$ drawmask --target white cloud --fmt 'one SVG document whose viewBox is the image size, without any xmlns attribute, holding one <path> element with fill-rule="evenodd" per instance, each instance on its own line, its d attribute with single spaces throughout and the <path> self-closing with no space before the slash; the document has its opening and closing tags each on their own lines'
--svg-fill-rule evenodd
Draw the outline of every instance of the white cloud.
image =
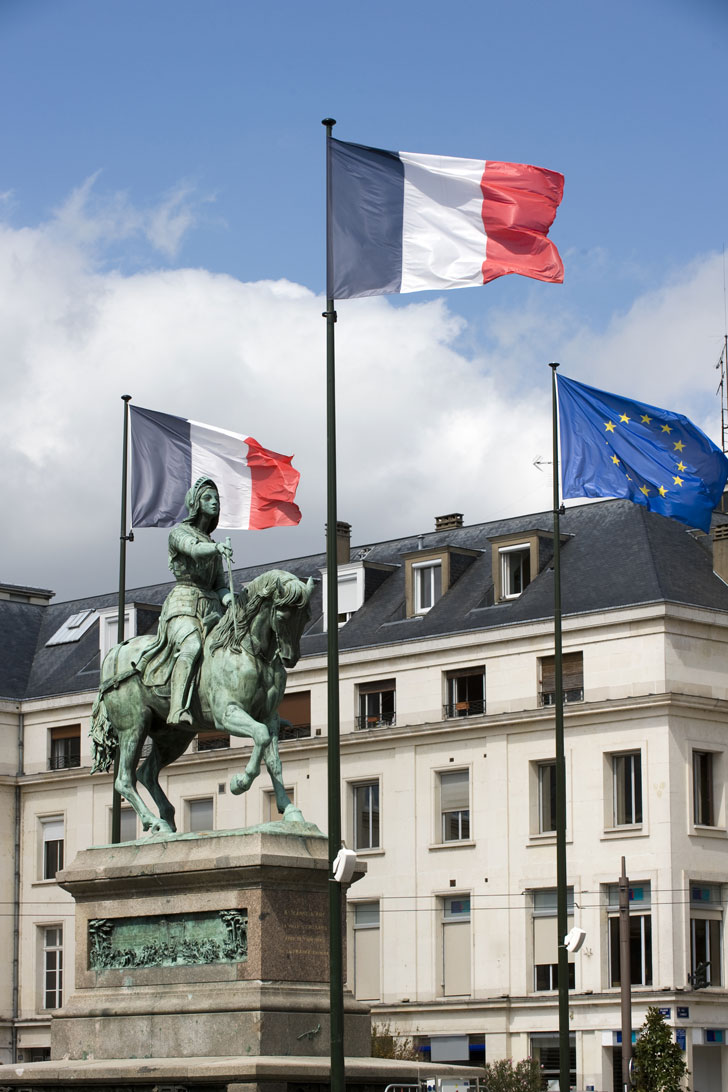
<svg viewBox="0 0 728 1092">
<path fill-rule="evenodd" d="M 233 536 L 238 563 L 279 560 L 323 549 L 325 514 L 326 363 L 323 300 L 289 281 L 244 283 L 202 270 L 172 269 L 126 275 L 102 268 L 104 245 L 144 234 L 171 256 L 194 217 L 192 192 L 182 186 L 153 209 L 137 211 L 123 195 L 93 201 L 93 178 L 73 193 L 50 222 L 33 229 L 0 227 L 0 366 L 4 412 L 0 421 L 5 487 L 4 580 L 55 587 L 65 597 L 113 590 L 117 578 L 122 394 L 130 393 L 139 404 L 252 434 L 266 445 L 291 454 L 303 476 L 298 498 L 305 517 L 298 528 Z M 697 260 L 640 298 L 601 333 L 560 310 L 489 314 L 488 345 L 461 349 L 469 333 L 443 300 L 394 307 L 385 297 L 348 302 L 337 307 L 338 517 L 352 522 L 354 544 L 433 529 L 435 515 L 460 510 L 469 522 L 551 507 L 551 476 L 533 467 L 534 457 L 551 458 L 549 377 L 542 345 L 555 346 L 569 375 L 686 412 L 716 435 L 720 408 L 713 396 L 722 307 L 720 257 Z M 129 551 L 129 587 L 166 578 L 165 533 L 141 531 Z"/>
</svg>

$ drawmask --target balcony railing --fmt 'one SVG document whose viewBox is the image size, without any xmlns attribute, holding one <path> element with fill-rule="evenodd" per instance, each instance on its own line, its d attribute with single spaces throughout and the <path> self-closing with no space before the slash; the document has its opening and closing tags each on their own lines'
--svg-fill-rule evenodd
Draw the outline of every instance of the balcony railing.
<svg viewBox="0 0 728 1092">
<path fill-rule="evenodd" d="M 564 703 L 578 702 L 583 701 L 584 694 L 583 687 L 564 689 L 563 694 Z M 551 706 L 555 704 L 555 692 L 546 692 L 540 694 L 540 702 L 542 706 Z"/>
<path fill-rule="evenodd" d="M 60 770 L 81 767 L 80 754 L 68 754 L 58 753 L 60 754 L 51 755 L 49 761 L 49 770 Z"/>
<path fill-rule="evenodd" d="M 225 735 L 206 738 L 198 738 L 197 743 L 197 750 L 198 752 L 229 748 L 230 744 L 230 737 Z"/>
<path fill-rule="evenodd" d="M 486 710 L 486 704 L 484 699 L 478 699 L 476 700 L 468 700 L 449 703 L 443 706 L 443 719 L 458 717 L 464 717 L 484 714 Z"/>
<path fill-rule="evenodd" d="M 297 725 L 285 726 L 281 725 L 279 735 L 280 741 L 288 741 L 303 738 L 307 738 L 311 736 L 311 724 L 299 724 Z"/>
<path fill-rule="evenodd" d="M 358 716 L 356 719 L 356 730 L 374 729 L 384 727 L 390 727 L 395 725 L 396 721 L 395 714 L 393 713 L 384 713 Z"/>
</svg>

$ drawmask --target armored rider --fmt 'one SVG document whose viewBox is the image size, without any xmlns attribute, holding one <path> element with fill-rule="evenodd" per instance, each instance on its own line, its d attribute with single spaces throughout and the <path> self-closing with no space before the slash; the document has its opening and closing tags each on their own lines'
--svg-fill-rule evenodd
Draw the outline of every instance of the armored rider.
<svg viewBox="0 0 728 1092">
<path fill-rule="evenodd" d="M 172 725 L 192 726 L 193 718 L 190 709 L 204 638 L 221 617 L 231 598 L 230 587 L 226 586 L 223 559 L 232 560 L 232 549 L 227 543 L 214 541 L 210 536 L 219 523 L 220 501 L 217 487 L 211 479 L 201 476 L 187 493 L 185 502 L 189 515 L 169 533 L 169 567 L 177 582 L 165 601 L 160 617 L 157 639 L 138 665 L 145 682 L 154 687 L 170 681 L 170 708 L 167 723 Z"/>
</svg>

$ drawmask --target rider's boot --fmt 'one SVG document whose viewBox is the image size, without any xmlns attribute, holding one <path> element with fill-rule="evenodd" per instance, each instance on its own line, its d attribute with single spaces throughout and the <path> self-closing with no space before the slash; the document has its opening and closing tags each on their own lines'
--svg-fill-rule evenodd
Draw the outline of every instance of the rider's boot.
<svg viewBox="0 0 728 1092">
<path fill-rule="evenodd" d="M 166 724 L 173 725 L 189 726 L 193 724 L 193 719 L 189 709 L 186 705 L 186 699 L 188 694 L 192 671 L 194 670 L 195 663 L 180 655 L 174 666 L 170 682 L 170 710 Z"/>
</svg>

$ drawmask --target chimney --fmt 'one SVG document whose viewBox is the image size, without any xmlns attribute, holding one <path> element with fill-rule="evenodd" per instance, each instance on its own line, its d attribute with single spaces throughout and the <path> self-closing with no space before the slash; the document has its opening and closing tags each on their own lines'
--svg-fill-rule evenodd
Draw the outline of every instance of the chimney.
<svg viewBox="0 0 728 1092">
<path fill-rule="evenodd" d="M 452 513 L 450 514 L 435 517 L 435 531 L 444 531 L 459 528 L 463 526 L 463 513 Z"/>
<path fill-rule="evenodd" d="M 713 554 L 713 570 L 724 582 L 728 583 L 728 525 L 724 524 L 719 524 L 714 526 L 712 534 Z"/>
<path fill-rule="evenodd" d="M 337 521 L 336 526 L 336 549 L 337 565 L 347 564 L 351 561 L 350 552 L 351 526 L 348 522 Z M 326 533 L 328 536 L 328 526 L 326 526 Z"/>
</svg>

